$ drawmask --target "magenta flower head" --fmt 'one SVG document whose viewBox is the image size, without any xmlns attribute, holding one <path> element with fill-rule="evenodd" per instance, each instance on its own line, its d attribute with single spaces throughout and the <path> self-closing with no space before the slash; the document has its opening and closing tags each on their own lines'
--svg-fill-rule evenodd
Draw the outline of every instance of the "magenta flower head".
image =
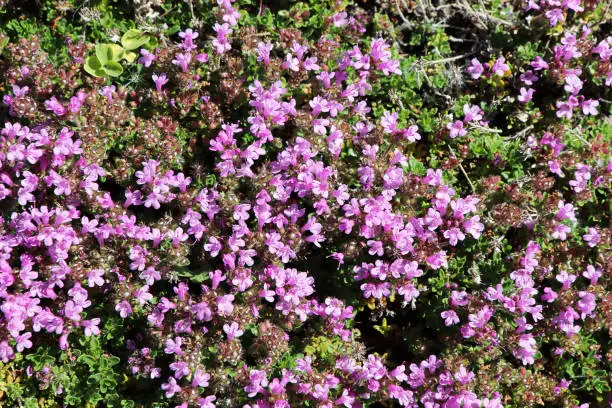
<svg viewBox="0 0 612 408">
<path fill-rule="evenodd" d="M 168 78 L 167 78 L 165 73 L 161 73 L 160 75 L 154 74 L 152 75 L 152 79 L 155 84 L 157 93 L 162 91 L 163 84 L 164 85 L 168 82 Z"/>
<path fill-rule="evenodd" d="M 479 59 L 473 58 L 470 65 L 466 68 L 466 72 L 471 75 L 472 79 L 478 79 L 482 75 L 484 71 L 484 65 L 477 60 Z"/>
<path fill-rule="evenodd" d="M 141 56 L 138 60 L 138 64 L 142 64 L 146 67 L 149 68 L 154 60 L 157 58 L 154 54 L 143 48 L 140 51 Z"/>
<path fill-rule="evenodd" d="M 58 116 L 62 116 L 66 114 L 67 113 L 67 109 L 59 102 L 55 96 L 53 96 L 48 100 L 44 102 L 44 104 L 47 110 L 52 111 Z"/>
<path fill-rule="evenodd" d="M 223 325 L 223 330 L 226 334 L 228 338 L 230 341 L 241 336 L 244 332 L 244 331 L 240 329 L 238 324 L 236 322 L 232 322 L 232 323 L 228 325 L 228 324 Z"/>
<path fill-rule="evenodd" d="M 181 47 L 187 51 L 191 51 L 191 50 L 196 48 L 194 41 L 199 35 L 196 31 L 195 33 L 191 28 L 189 28 L 184 31 L 179 32 L 179 37 L 183 39 L 183 44 L 181 44 Z"/>
<path fill-rule="evenodd" d="M 188 67 L 192 57 L 191 53 L 187 52 L 183 53 L 178 53 L 172 61 L 173 64 L 179 66 L 181 69 L 183 73 L 188 72 Z"/>
<path fill-rule="evenodd" d="M 491 69 L 493 73 L 499 76 L 504 76 L 506 72 L 510 70 L 509 66 L 505 63 L 505 59 L 503 56 L 499 56 L 493 65 Z"/>
</svg>

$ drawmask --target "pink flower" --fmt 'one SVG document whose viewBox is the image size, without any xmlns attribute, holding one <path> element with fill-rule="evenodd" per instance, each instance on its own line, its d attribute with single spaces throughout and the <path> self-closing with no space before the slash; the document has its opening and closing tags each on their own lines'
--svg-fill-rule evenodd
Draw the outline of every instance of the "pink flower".
<svg viewBox="0 0 612 408">
<path fill-rule="evenodd" d="M 446 128 L 450 130 L 450 137 L 453 138 L 464 136 L 468 133 L 466 129 L 464 129 L 464 125 L 463 121 L 457 120 L 455 122 L 447 124 Z"/>
<path fill-rule="evenodd" d="M 570 231 L 571 233 L 571 228 L 563 224 L 555 224 L 553 228 L 553 232 L 551 235 L 552 238 L 562 240 L 560 241 L 564 241 L 567 239 L 567 235 Z"/>
<path fill-rule="evenodd" d="M 207 373 L 197 368 L 194 373 L 192 383 L 192 387 L 206 387 L 209 385 L 209 381 L 211 377 L 210 374 Z"/>
<path fill-rule="evenodd" d="M 590 99 L 583 101 L 581 106 L 582 110 L 585 115 L 592 115 L 594 116 L 598 114 L 597 106 L 599 106 L 599 101 L 591 99 Z"/>
<path fill-rule="evenodd" d="M 185 52 L 187 53 L 180 53 L 175 56 L 175 59 L 172 60 L 172 63 L 180 67 L 183 73 L 184 72 L 188 72 L 188 66 L 192 56 L 189 52 Z"/>
<path fill-rule="evenodd" d="M 234 305 L 232 303 L 234 300 L 234 296 L 230 294 L 228 295 L 224 295 L 219 297 L 217 301 L 217 306 L 219 315 L 228 317 L 227 316 L 231 315 L 234 309 Z"/>
<path fill-rule="evenodd" d="M 182 48 L 186 50 L 187 51 L 189 51 L 196 48 L 194 42 L 194 40 L 200 35 L 196 32 L 195 32 L 190 28 L 189 28 L 184 31 L 180 31 L 179 33 L 179 37 L 183 39 L 183 41 Z"/>
<path fill-rule="evenodd" d="M 155 84 L 157 93 L 162 91 L 163 84 L 164 85 L 168 82 L 168 78 L 167 78 L 165 73 L 163 73 L 159 75 L 155 74 L 152 75 L 152 79 Z"/>
<path fill-rule="evenodd" d="M 541 297 L 542 300 L 547 302 L 550 303 L 554 302 L 557 298 L 558 296 L 556 292 L 549 287 L 545 287 L 543 291 L 544 293 Z"/>
<path fill-rule="evenodd" d="M 510 70 L 509 66 L 505 63 L 505 59 L 502 55 L 496 59 L 491 69 L 496 75 L 501 76 L 505 76 L 506 72 Z"/>
<path fill-rule="evenodd" d="M 468 370 L 462 365 L 460 365 L 459 369 L 454 375 L 455 379 L 460 383 L 465 385 L 469 383 L 474 379 L 475 375 L 474 373 Z"/>
<path fill-rule="evenodd" d="M 167 354 L 175 354 L 179 356 L 183 355 L 183 351 L 181 349 L 182 342 L 182 338 L 180 337 L 176 337 L 173 339 L 166 339 L 164 351 Z"/>
<path fill-rule="evenodd" d="M 549 67 L 548 63 L 541 58 L 543 57 L 537 56 L 536 56 L 534 60 L 530 64 L 536 71 L 545 70 L 543 69 L 548 69 Z"/>
<path fill-rule="evenodd" d="M 152 63 L 157 57 L 153 54 L 147 50 L 141 47 L 140 51 L 141 57 L 138 59 L 138 63 L 143 65 L 148 68 L 150 67 Z"/>
<path fill-rule="evenodd" d="M 471 75 L 473 79 L 477 79 L 483 74 L 484 70 L 484 66 L 475 58 L 474 57 L 471 61 L 471 65 L 470 66 L 466 68 L 466 72 L 470 74 Z"/>
<path fill-rule="evenodd" d="M 58 116 L 62 116 L 66 114 L 67 113 L 67 109 L 59 103 L 59 102 L 55 96 L 53 96 L 48 100 L 44 102 L 44 104 L 46 108 L 46 110 L 52 111 Z"/>
<path fill-rule="evenodd" d="M 601 235 L 599 233 L 596 228 L 589 227 L 588 230 L 587 234 L 584 234 L 583 237 L 584 241 L 588 244 L 589 247 L 594 247 L 599 243 L 601 239 Z"/>
<path fill-rule="evenodd" d="M 550 27 L 554 27 L 555 26 L 560 22 L 561 22 L 565 21 L 565 17 L 563 13 L 563 10 L 559 8 L 555 8 L 545 12 L 545 16 L 547 17 L 549 21 Z"/>
<path fill-rule="evenodd" d="M 459 323 L 459 318 L 457 314 L 454 310 L 447 310 L 442 312 L 441 311 L 441 316 L 444 320 L 446 326 L 451 326 L 451 325 Z"/>
<path fill-rule="evenodd" d="M 588 265 L 586 269 L 582 274 L 583 277 L 590 280 L 590 285 L 595 285 L 597 282 L 599 277 L 601 277 L 602 273 L 602 272 L 600 268 L 596 268 L 592 265 Z"/>
<path fill-rule="evenodd" d="M 230 341 L 236 338 L 239 338 L 244 332 L 244 331 L 240 329 L 238 324 L 236 322 L 232 322 L 230 325 L 226 324 L 223 325 L 223 330 L 226 334 L 228 338 Z"/>
<path fill-rule="evenodd" d="M 132 313 L 132 309 L 128 301 L 124 300 L 120 302 L 120 303 L 116 305 L 115 310 L 119 312 L 122 318 L 126 318 L 128 316 Z"/>
<path fill-rule="evenodd" d="M 558 207 L 559 211 L 557 212 L 556 217 L 559 221 L 565 220 L 576 221 L 575 213 L 573 204 L 569 203 L 566 203 L 562 200 L 558 202 Z"/>
<path fill-rule="evenodd" d="M 568 290 L 573 282 L 576 280 L 576 276 L 572 274 L 568 274 L 567 271 L 563 270 L 555 277 L 557 281 L 558 281 L 563 284 L 562 289 L 564 290 Z"/>
<path fill-rule="evenodd" d="M 168 383 L 165 383 L 161 385 L 161 389 L 165 391 L 165 396 L 170 399 L 173 395 L 182 391 L 182 389 L 177 383 L 174 377 L 170 377 L 168 381 Z"/>
<path fill-rule="evenodd" d="M 580 298 L 576 305 L 576 308 L 581 311 L 581 319 L 585 320 L 584 319 L 589 316 L 596 306 L 596 301 L 595 295 L 589 292 L 581 291 L 577 293 Z"/>
<path fill-rule="evenodd" d="M 440 251 L 426 258 L 426 261 L 431 268 L 436 270 L 447 266 L 446 252 L 444 251 Z"/>
<path fill-rule="evenodd" d="M 521 87 L 520 92 L 520 94 L 517 99 L 522 103 L 526 103 L 532 100 L 533 95 L 535 91 L 534 89 L 530 88 L 526 89 L 523 87 Z"/>
<path fill-rule="evenodd" d="M 257 46 L 257 51 L 258 55 L 257 58 L 257 62 L 262 62 L 266 65 L 269 65 L 270 61 L 270 53 L 274 46 L 270 43 L 259 42 Z"/>
</svg>

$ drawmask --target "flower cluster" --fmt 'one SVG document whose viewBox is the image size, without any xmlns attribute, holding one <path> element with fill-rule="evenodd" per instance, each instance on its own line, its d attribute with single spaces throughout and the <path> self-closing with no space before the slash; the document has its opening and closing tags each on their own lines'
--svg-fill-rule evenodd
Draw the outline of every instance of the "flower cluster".
<svg viewBox="0 0 612 408">
<path fill-rule="evenodd" d="M 610 388 L 603 342 L 611 321 L 608 287 L 611 268 L 612 129 L 603 116 L 612 84 L 612 40 L 592 18 L 603 12 L 597 1 L 532 1 L 506 18 L 461 11 L 481 24 L 511 24 L 519 33 L 542 31 L 542 45 L 521 45 L 518 53 L 484 47 L 438 62 L 428 53 L 426 63 L 402 56 L 403 29 L 392 29 L 390 38 L 379 35 L 405 12 L 371 15 L 340 0 L 298 4 L 275 17 L 262 3 L 256 11 L 251 3 L 219 0 L 211 10 L 190 3 L 176 6 L 185 13 L 168 12 L 185 29 L 149 30 L 151 39 L 130 55 L 120 47 L 132 78 L 92 78 L 82 68 L 90 51 L 84 42 L 65 41 L 65 53 L 52 63 L 37 38 L 10 40 L 0 62 L 7 72 L 1 80 L 4 125 L 0 132 L 0 375 L 1 384 L 6 366 L 23 376 L 21 383 L 58 405 L 94 405 L 108 394 L 108 406 L 133 406 L 281 408 L 299 406 L 356 408 L 378 403 L 407 407 L 585 406 L 602 403 Z M 446 71 L 436 66 L 455 61 L 466 64 L 458 74 L 470 86 L 440 94 Z M 444 28 L 422 44 L 438 54 L 469 39 L 447 36 Z M 402 6 L 411 14 L 441 12 L 420 7 Z M 22 392 L 11 391 L 7 404 L 22 404 Z M 100 385 L 89 395 L 77 394 L 84 383 Z M 415 33 L 409 47 L 421 44 Z M 535 29 L 539 17 L 548 27 Z"/>
</svg>

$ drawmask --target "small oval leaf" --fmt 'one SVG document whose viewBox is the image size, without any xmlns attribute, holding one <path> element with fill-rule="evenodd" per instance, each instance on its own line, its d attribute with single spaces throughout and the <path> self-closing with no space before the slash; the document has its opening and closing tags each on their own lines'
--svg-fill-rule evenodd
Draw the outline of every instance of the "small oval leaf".
<svg viewBox="0 0 612 408">
<path fill-rule="evenodd" d="M 123 67 L 118 62 L 114 61 L 108 61 L 104 66 L 104 70 L 109 76 L 113 77 L 117 77 L 121 75 L 123 71 Z"/>
<path fill-rule="evenodd" d="M 91 56 L 86 59 L 84 66 L 85 71 L 91 75 L 97 77 L 104 76 L 104 73 L 102 69 L 102 64 L 101 64 L 99 59 L 95 56 Z"/>
<path fill-rule="evenodd" d="M 144 34 L 138 30 L 134 29 L 130 29 L 123 35 L 121 39 L 121 43 L 125 49 L 130 50 L 134 50 L 147 43 L 149 39 L 147 35 Z"/>
</svg>

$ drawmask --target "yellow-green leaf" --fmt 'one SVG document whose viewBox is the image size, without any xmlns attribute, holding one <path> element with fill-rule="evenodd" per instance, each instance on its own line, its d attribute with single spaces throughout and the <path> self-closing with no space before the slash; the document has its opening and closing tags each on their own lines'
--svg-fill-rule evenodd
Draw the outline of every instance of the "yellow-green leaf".
<svg viewBox="0 0 612 408">
<path fill-rule="evenodd" d="M 148 42 L 149 39 L 147 35 L 144 34 L 138 30 L 134 29 L 130 29 L 123 35 L 121 39 L 121 43 L 125 49 L 129 50 L 133 50 L 138 48 Z"/>
</svg>

